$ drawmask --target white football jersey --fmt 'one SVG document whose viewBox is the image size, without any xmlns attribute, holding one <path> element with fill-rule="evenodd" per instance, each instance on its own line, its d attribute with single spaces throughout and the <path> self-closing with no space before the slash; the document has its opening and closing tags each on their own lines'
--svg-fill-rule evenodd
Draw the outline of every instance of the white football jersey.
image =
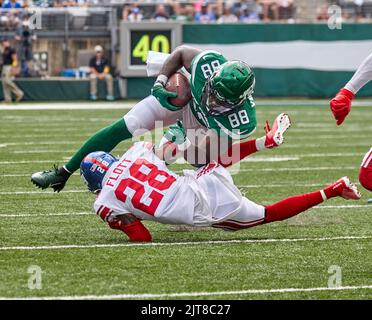
<svg viewBox="0 0 372 320">
<path fill-rule="evenodd" d="M 265 212 L 264 207 L 256 204 L 243 197 L 238 189 L 234 184 L 231 176 L 226 169 L 214 162 L 207 165 L 196 171 L 190 170 L 184 170 L 184 176 L 179 176 L 168 169 L 164 161 L 160 160 L 153 152 L 153 144 L 145 142 L 137 142 L 122 156 L 120 160 L 112 165 L 104 178 L 103 187 L 93 206 L 97 214 L 106 221 L 117 215 L 130 213 L 143 220 L 151 220 L 168 224 L 184 224 L 196 226 L 213 226 L 227 220 L 228 224 L 238 223 L 246 225 L 263 220 Z M 240 221 L 230 220 L 234 217 Z"/>
<path fill-rule="evenodd" d="M 153 144 L 146 142 L 137 142 L 123 155 L 117 163 L 113 164 L 104 179 L 102 189 L 94 204 L 94 208 L 97 214 L 107 221 L 113 216 L 121 214 L 130 213 L 141 219 L 148 220 L 155 220 L 162 223 L 175 224 L 186 224 L 193 225 L 193 220 L 195 205 L 195 194 L 187 181 L 191 178 L 179 176 L 169 170 L 164 161 L 160 160 L 153 152 Z"/>
</svg>

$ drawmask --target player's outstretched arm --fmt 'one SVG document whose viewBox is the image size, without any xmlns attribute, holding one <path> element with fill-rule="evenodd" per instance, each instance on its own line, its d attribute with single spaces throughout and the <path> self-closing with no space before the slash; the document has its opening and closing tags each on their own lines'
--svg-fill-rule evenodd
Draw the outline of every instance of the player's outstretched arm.
<svg viewBox="0 0 372 320">
<path fill-rule="evenodd" d="M 350 113 L 352 101 L 356 93 L 365 85 L 372 80 L 372 52 L 362 63 L 357 70 L 349 82 L 345 85 L 330 102 L 330 107 L 338 126 L 341 125 L 344 121 L 348 114 Z"/>
</svg>

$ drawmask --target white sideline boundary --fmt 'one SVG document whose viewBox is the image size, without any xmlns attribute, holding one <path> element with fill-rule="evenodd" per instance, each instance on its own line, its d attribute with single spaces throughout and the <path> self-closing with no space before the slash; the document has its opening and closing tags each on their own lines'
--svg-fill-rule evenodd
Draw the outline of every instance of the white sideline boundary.
<svg viewBox="0 0 372 320">
<path fill-rule="evenodd" d="M 101 110 L 112 109 L 127 110 L 132 108 L 139 100 L 135 100 L 131 101 L 103 102 L 102 103 L 92 102 L 57 102 L 23 103 L 15 105 L 5 105 L 0 108 L 0 111 L 25 110 Z M 264 106 L 305 106 L 326 106 L 330 102 L 326 99 L 322 100 L 311 100 L 297 99 L 293 98 L 288 100 L 285 99 L 281 100 L 275 99 L 277 100 L 256 99 L 256 103 L 257 107 Z M 372 106 L 372 100 L 360 100 L 353 103 L 353 107 L 368 106 Z"/>
<path fill-rule="evenodd" d="M 372 289 L 372 285 L 360 285 L 356 286 L 325 287 L 301 288 L 290 288 L 268 289 L 254 289 L 244 290 L 226 291 L 204 292 L 193 292 L 171 293 L 159 293 L 129 294 L 98 295 L 53 296 L 37 297 L 16 297 L 12 298 L 6 297 L 0 297 L 0 300 L 100 300 L 123 299 L 143 299 L 166 298 L 189 297 L 221 296 L 232 295 L 266 294 L 275 293 L 295 293 L 306 292 L 329 291 L 363 290 Z"/>
<path fill-rule="evenodd" d="M 0 247 L 0 251 L 16 251 L 47 250 L 80 249 L 103 248 L 137 247 L 163 247 L 165 246 L 208 245 L 239 244 L 240 243 L 248 244 L 261 243 L 289 243 L 294 242 L 317 241 L 332 241 L 355 240 L 359 240 L 372 239 L 372 236 L 341 236 L 337 237 L 306 238 L 263 239 L 231 240 L 217 240 L 205 241 L 183 242 L 171 242 L 167 243 L 161 242 L 139 243 L 129 243 L 107 244 L 74 245 L 63 245 L 41 246 L 20 246 Z"/>
</svg>

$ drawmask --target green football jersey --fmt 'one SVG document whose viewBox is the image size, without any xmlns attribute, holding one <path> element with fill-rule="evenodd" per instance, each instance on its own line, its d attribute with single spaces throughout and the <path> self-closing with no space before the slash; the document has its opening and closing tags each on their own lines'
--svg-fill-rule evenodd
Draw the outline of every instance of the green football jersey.
<svg viewBox="0 0 372 320">
<path fill-rule="evenodd" d="M 241 107 L 237 108 L 234 112 L 227 115 L 212 116 L 207 114 L 204 107 L 201 105 L 203 89 L 207 80 L 219 66 L 228 61 L 222 54 L 216 51 L 208 50 L 209 51 L 204 51 L 196 56 L 191 63 L 191 75 L 190 84 L 192 96 L 192 100 L 190 103 L 191 110 L 198 121 L 207 128 L 216 130 L 219 135 L 227 137 L 234 140 L 246 138 L 255 131 L 257 123 L 255 107 L 255 103 L 251 95 L 244 103 Z"/>
</svg>

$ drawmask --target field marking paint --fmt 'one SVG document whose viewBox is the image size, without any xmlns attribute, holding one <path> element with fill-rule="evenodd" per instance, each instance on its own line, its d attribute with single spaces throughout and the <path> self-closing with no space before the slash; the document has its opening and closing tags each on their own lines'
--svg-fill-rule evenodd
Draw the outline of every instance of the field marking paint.
<svg viewBox="0 0 372 320">
<path fill-rule="evenodd" d="M 28 160 L 21 160 L 19 161 L 0 161 L 0 165 L 6 165 L 23 164 L 32 164 L 43 163 L 47 163 L 62 162 L 63 160 Z"/>
<path fill-rule="evenodd" d="M 237 171 L 242 172 L 270 172 L 275 171 L 273 172 L 280 171 L 325 171 L 352 170 L 356 170 L 359 168 L 356 166 L 354 167 L 295 167 L 273 168 L 242 168 Z M 53 163 L 49 160 L 41 160 L 39 161 L 21 161 L 9 162 L 5 161 L 0 163 L 0 165 L 25 164 L 32 163 Z M 0 174 L 0 177 L 24 177 L 31 176 L 32 173 L 28 174 Z M 173 172 L 178 173 L 182 173 L 182 170 L 173 170 Z M 229 169 L 232 173 L 237 170 L 233 168 Z M 54 162 L 63 162 L 61 160 Z"/>
<path fill-rule="evenodd" d="M 74 144 L 70 141 L 40 141 L 36 142 L 13 142 L 7 143 L 4 145 L 9 146 L 26 146 L 31 145 L 29 146 L 38 145 L 63 145 Z M 80 142 L 76 142 L 74 143 L 78 143 Z"/>
<path fill-rule="evenodd" d="M 34 217 L 53 216 L 73 216 L 90 215 L 94 215 L 94 214 L 93 210 L 92 212 L 78 212 L 72 213 L 74 212 L 68 213 L 49 213 L 43 214 L 39 213 L 33 214 L 23 214 L 25 213 L 17 214 L 0 214 L 0 218 L 15 218 L 30 217 Z"/>
<path fill-rule="evenodd" d="M 235 184 L 236 187 L 241 188 L 271 188 L 294 187 L 315 187 L 326 186 L 331 183 L 290 183 L 288 184 L 255 184 L 247 185 Z M 0 195 L 7 195 L 38 194 L 56 194 L 50 190 L 45 191 L 41 190 L 34 191 L 22 190 L 16 191 L 0 191 Z M 63 193 L 88 193 L 88 191 L 83 188 L 81 189 L 76 189 L 63 191 Z M 31 175 L 14 175 L 14 177 L 28 177 Z M 356 185 L 360 185 L 357 182 Z M 78 175 L 77 173 L 73 175 Z M 12 177 L 12 175 L 7 175 Z"/>
<path fill-rule="evenodd" d="M 33 217 L 54 216 L 82 216 L 86 215 L 95 216 L 94 211 L 90 212 L 86 211 L 88 212 L 76 212 L 54 213 L 38 213 L 34 214 L 26 213 L 8 213 L 0 214 L 0 218 L 12 218 Z M 372 205 L 322 205 L 311 208 L 311 210 L 322 209 L 355 209 L 372 208 Z"/>
<path fill-rule="evenodd" d="M 86 111 L 95 110 L 101 110 L 99 109 L 105 110 L 109 109 L 118 110 L 116 109 L 123 110 L 130 110 L 137 102 L 103 103 L 70 103 L 72 104 L 66 103 L 58 103 L 48 104 L 49 103 L 33 104 L 27 104 L 25 103 L 20 105 L 14 106 L 2 106 L 0 111 L 23 110 L 88 110 Z"/>
<path fill-rule="evenodd" d="M 372 236 L 341 236 L 337 237 L 306 238 L 304 238 L 265 239 L 245 240 L 217 240 L 205 241 L 183 242 L 171 242 L 167 243 L 161 242 L 139 243 L 129 243 L 107 244 L 102 244 L 74 245 L 76 244 L 68 245 L 35 246 L 22 246 L 0 247 L 0 251 L 27 250 L 49 250 L 72 249 L 80 249 L 103 248 L 137 247 L 147 247 L 170 246 L 200 245 L 238 244 L 241 243 L 249 244 L 260 243 L 283 243 L 294 242 L 317 241 L 359 240 L 372 239 Z"/>
<path fill-rule="evenodd" d="M 349 209 L 366 208 L 371 208 L 372 210 L 372 205 L 320 205 L 322 206 L 318 206 L 311 208 L 314 209 Z"/>
<path fill-rule="evenodd" d="M 16 195 L 33 194 L 31 195 L 40 194 L 44 194 L 48 195 L 53 194 L 57 194 L 57 193 L 50 190 L 51 191 L 44 191 L 40 190 L 42 191 L 16 191 L 10 192 L 12 191 L 5 191 L 7 192 L 2 191 L 1 190 L 0 195 Z M 89 191 L 87 190 L 82 189 L 80 190 L 68 190 L 62 192 L 64 193 L 87 193 L 88 195 Z"/>
<path fill-rule="evenodd" d="M 95 110 L 108 110 L 112 109 L 127 110 L 131 109 L 139 100 L 133 100 L 135 101 L 123 102 L 124 101 L 116 102 L 98 102 L 100 103 L 85 102 L 71 103 L 67 102 L 45 103 L 31 104 L 33 103 L 23 103 L 18 105 L 6 106 L 7 105 L 1 107 L 0 111 L 37 110 L 88 110 L 86 111 Z M 305 106 L 303 107 L 312 106 L 325 106 L 329 104 L 329 100 L 307 100 L 285 99 L 281 100 L 275 99 L 276 100 L 256 99 L 257 106 Z M 360 100 L 353 102 L 353 107 L 363 107 L 372 105 L 372 101 L 367 99 L 368 100 Z M 359 111 L 355 108 L 354 112 Z M 314 113 L 317 115 L 320 113 Z"/>
<path fill-rule="evenodd" d="M 77 150 L 69 150 L 21 150 L 9 151 L 9 153 L 16 154 L 32 154 L 49 153 L 72 153 L 76 151 Z"/>
<path fill-rule="evenodd" d="M 253 169 L 245 168 L 237 170 L 239 172 L 270 172 L 275 171 L 273 172 L 282 171 L 328 171 L 337 170 L 335 171 L 342 170 L 355 170 L 359 167 L 355 166 L 355 167 L 302 167 L 295 168 L 297 167 L 274 168 L 263 168 L 257 169 L 251 168 Z M 231 171 L 234 171 L 234 168 L 232 168 Z"/>
<path fill-rule="evenodd" d="M 0 177 L 31 177 L 32 173 L 21 173 L 23 174 L 19 173 L 21 174 L 0 174 Z M 81 175 L 77 172 L 72 174 L 74 176 L 79 176 Z"/>
<path fill-rule="evenodd" d="M 292 187 L 317 187 L 330 185 L 330 183 L 290 183 L 286 184 L 256 184 L 246 185 L 234 184 L 239 188 L 273 188 Z"/>
<path fill-rule="evenodd" d="M 330 291 L 362 290 L 372 289 L 372 285 L 358 285 L 356 286 L 324 287 L 302 288 L 289 288 L 265 289 L 231 290 L 233 291 L 195 292 L 165 293 L 153 293 L 131 294 L 94 295 L 56 296 L 13 297 L 15 298 L 4 297 L 0 297 L 0 300 L 98 300 L 121 299 L 145 299 L 166 298 L 189 297 L 217 296 L 236 295 L 262 294 L 279 293 L 290 293 L 307 292 Z"/>
</svg>

